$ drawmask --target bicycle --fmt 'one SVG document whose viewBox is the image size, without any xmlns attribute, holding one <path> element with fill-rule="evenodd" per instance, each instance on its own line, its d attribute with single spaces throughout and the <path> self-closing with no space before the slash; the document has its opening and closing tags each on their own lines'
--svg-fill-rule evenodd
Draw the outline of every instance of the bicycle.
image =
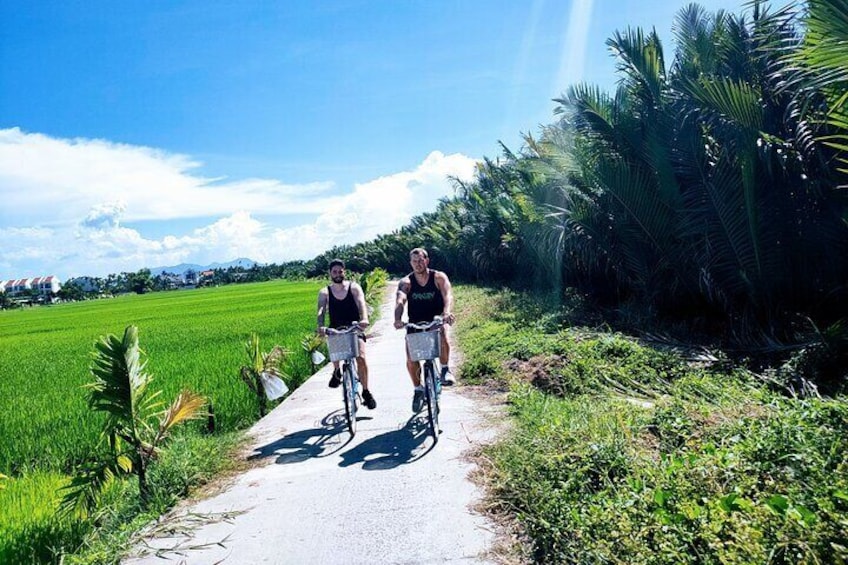
<svg viewBox="0 0 848 565">
<path fill-rule="evenodd" d="M 424 385 L 428 417 L 428 430 L 436 443 L 441 432 L 439 421 L 440 410 L 439 403 L 441 388 L 441 383 L 437 375 L 436 365 L 441 352 L 441 330 L 444 324 L 442 318 L 437 316 L 433 321 L 418 324 L 414 323 L 406 323 L 405 328 L 419 331 L 406 334 L 406 341 L 411 361 L 419 362 L 421 366 L 421 373 Z"/>
<path fill-rule="evenodd" d="M 356 432 L 356 414 L 358 407 L 357 401 L 359 382 L 353 360 L 359 355 L 359 324 L 355 321 L 352 325 L 338 329 L 330 328 L 323 328 L 326 335 L 330 360 L 341 362 L 342 388 L 345 411 L 345 416 L 350 435 L 354 436 Z"/>
</svg>

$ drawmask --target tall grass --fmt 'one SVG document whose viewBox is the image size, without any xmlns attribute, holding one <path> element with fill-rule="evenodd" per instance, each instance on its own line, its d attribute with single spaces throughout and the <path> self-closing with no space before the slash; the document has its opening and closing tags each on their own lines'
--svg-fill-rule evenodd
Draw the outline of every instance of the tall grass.
<svg viewBox="0 0 848 565">
<path fill-rule="evenodd" d="M 491 377 L 508 383 L 515 424 L 504 441 L 488 450 L 492 504 L 521 524 L 529 542 L 524 555 L 539 563 L 614 563 L 653 564 L 848 563 L 848 403 L 845 398 L 805 400 L 783 396 L 740 367 L 713 369 L 690 363 L 677 355 L 659 352 L 631 338 L 613 333 L 565 328 L 559 323 L 536 324 L 516 310 L 516 296 L 458 287 L 457 303 L 465 307 L 458 333 L 466 358 L 462 375 L 484 382 Z"/>
</svg>

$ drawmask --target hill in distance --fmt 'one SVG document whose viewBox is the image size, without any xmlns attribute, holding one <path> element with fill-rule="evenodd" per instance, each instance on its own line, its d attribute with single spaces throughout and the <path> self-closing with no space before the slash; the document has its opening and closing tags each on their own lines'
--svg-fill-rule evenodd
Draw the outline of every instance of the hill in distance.
<svg viewBox="0 0 848 565">
<path fill-rule="evenodd" d="M 200 272 L 205 270 L 216 269 L 225 269 L 238 266 L 249 269 L 258 263 L 248 258 L 239 258 L 232 261 L 224 263 L 213 263 L 206 265 L 183 263 L 178 265 L 172 266 L 155 267 L 150 269 L 151 275 L 154 277 L 164 272 L 175 273 L 173 274 L 183 275 L 188 271 Z"/>
</svg>

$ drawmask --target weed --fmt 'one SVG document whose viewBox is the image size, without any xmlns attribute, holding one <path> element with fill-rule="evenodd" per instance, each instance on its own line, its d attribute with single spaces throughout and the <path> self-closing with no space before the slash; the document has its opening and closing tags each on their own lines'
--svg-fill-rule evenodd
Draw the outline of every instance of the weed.
<svg viewBox="0 0 848 565">
<path fill-rule="evenodd" d="M 843 398 L 805 400 L 781 396 L 742 368 L 711 369 L 671 353 L 658 351 L 620 334 L 555 327 L 555 323 L 527 324 L 527 316 L 512 309 L 518 303 L 525 313 L 534 310 L 512 296 L 472 292 L 475 309 L 466 313 L 459 333 L 468 366 L 478 375 L 489 374 L 511 383 L 510 401 L 516 424 L 508 437 L 485 452 L 491 460 L 492 506 L 519 519 L 532 546 L 532 556 L 539 563 L 649 563 L 654 564 L 845 563 L 848 556 L 848 403 Z M 457 302 L 463 304 L 465 289 L 460 287 Z"/>
</svg>

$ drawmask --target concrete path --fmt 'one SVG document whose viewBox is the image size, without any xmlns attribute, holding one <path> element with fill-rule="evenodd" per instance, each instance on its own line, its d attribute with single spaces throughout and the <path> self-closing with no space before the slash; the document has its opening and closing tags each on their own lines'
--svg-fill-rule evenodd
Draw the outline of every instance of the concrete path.
<svg viewBox="0 0 848 565">
<path fill-rule="evenodd" d="M 467 477 L 474 467 L 463 455 L 472 447 L 491 441 L 495 433 L 487 406 L 480 405 L 459 387 L 443 389 L 441 423 L 443 431 L 437 444 L 426 434 L 426 420 L 411 413 L 412 387 L 404 366 L 404 332 L 392 328 L 391 287 L 378 322 L 372 328 L 367 350 L 373 393 L 378 404 L 376 410 L 359 409 L 357 435 L 351 440 L 344 421 L 341 389 L 328 389 L 331 365 L 323 368 L 249 431 L 254 443 L 245 457 L 259 463 L 211 498 L 182 505 L 154 529 L 124 564 L 182 563 L 195 564 L 332 564 L 494 562 L 487 552 L 494 542 L 494 527 L 472 509 L 482 493 Z"/>
</svg>

